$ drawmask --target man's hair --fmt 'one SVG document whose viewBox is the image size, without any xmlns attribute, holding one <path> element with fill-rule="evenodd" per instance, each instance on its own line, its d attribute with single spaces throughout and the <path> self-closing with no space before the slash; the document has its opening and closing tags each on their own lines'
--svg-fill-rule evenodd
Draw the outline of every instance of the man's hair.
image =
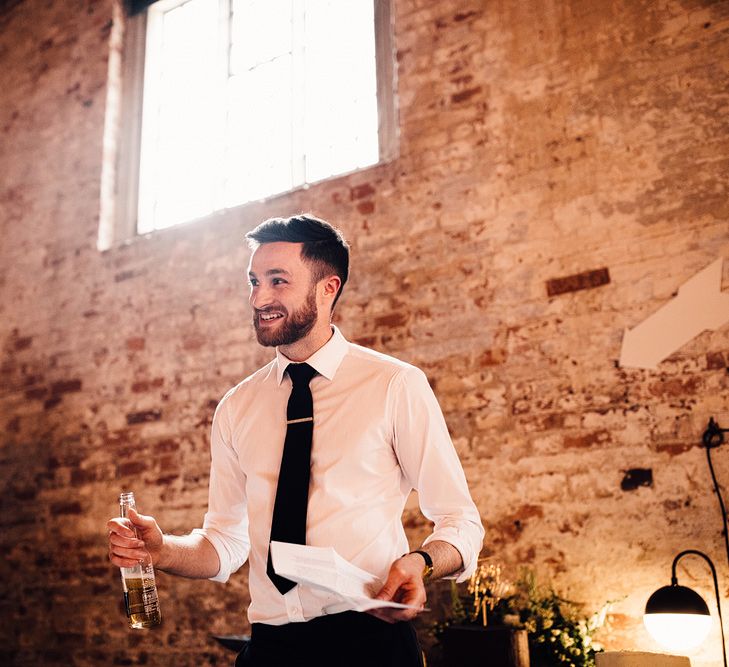
<svg viewBox="0 0 729 667">
<path fill-rule="evenodd" d="M 332 305 L 332 311 L 341 294 L 349 275 L 349 246 L 340 231 L 327 222 L 309 214 L 301 214 L 285 218 L 271 218 L 266 220 L 244 236 L 252 250 L 265 243 L 281 242 L 302 243 L 301 257 L 312 265 L 312 276 L 315 282 L 333 273 L 341 279 L 341 285 Z"/>
</svg>

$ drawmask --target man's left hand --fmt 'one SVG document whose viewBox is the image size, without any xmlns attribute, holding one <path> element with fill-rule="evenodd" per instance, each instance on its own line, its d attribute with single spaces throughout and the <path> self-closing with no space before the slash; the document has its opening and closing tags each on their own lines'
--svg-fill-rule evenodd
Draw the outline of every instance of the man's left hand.
<svg viewBox="0 0 729 667">
<path fill-rule="evenodd" d="M 373 609 L 367 612 L 389 623 L 410 620 L 417 616 L 424 607 L 427 598 L 422 576 L 424 566 L 422 557 L 417 554 L 407 554 L 394 562 L 390 569 L 386 582 L 375 597 L 377 599 L 392 601 L 415 606 L 418 609 L 409 609 L 381 608 Z"/>
</svg>

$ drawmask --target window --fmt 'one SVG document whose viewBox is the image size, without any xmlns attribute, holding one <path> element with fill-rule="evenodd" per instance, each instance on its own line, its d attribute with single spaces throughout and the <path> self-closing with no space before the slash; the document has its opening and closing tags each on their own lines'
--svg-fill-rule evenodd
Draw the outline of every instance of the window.
<svg viewBox="0 0 729 667">
<path fill-rule="evenodd" d="M 389 2 L 378 0 L 159 0 L 140 15 L 128 19 L 122 78 L 122 128 L 119 144 L 118 195 L 122 200 L 116 210 L 115 238 L 160 229 L 378 163 L 393 157 L 395 144 L 393 58 L 390 36 Z"/>
</svg>

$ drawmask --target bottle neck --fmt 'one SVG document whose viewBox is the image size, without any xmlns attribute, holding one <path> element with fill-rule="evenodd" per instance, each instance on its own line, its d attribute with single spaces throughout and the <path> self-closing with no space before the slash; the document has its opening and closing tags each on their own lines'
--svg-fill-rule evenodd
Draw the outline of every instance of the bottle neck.
<svg viewBox="0 0 729 667">
<path fill-rule="evenodd" d="M 133 492 L 126 492 L 121 494 L 119 498 L 120 512 L 120 516 L 126 519 L 127 515 L 127 511 L 130 507 L 136 510 L 136 505 L 134 496 Z"/>
</svg>

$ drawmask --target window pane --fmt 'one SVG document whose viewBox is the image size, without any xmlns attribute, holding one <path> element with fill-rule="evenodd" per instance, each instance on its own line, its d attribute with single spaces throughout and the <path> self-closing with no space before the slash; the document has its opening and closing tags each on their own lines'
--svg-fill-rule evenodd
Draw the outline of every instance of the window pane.
<svg viewBox="0 0 729 667">
<path fill-rule="evenodd" d="M 306 73 L 305 124 L 306 180 L 313 181 L 374 163 L 379 160 L 373 4 L 371 0 L 307 0 L 305 24 L 305 67 Z"/>
<path fill-rule="evenodd" d="M 152 74 L 151 86 L 155 86 L 154 95 L 149 95 L 152 108 L 145 108 L 140 174 L 140 232 L 166 227 L 208 214 L 213 210 L 215 147 L 210 135 L 211 122 L 215 113 L 215 82 L 212 74 L 217 54 L 217 3 L 206 0 L 193 0 L 163 14 L 156 58 L 157 68 Z"/>
<path fill-rule="evenodd" d="M 238 74 L 291 51 L 292 37 L 292 0 L 233 0 L 232 8 L 231 74 Z"/>
<path fill-rule="evenodd" d="M 226 175 L 225 200 L 224 206 L 228 207 L 288 190 L 292 188 L 292 144 L 291 55 L 285 55 L 230 79 L 229 84 L 229 103 L 228 126 L 224 171 Z"/>
</svg>

